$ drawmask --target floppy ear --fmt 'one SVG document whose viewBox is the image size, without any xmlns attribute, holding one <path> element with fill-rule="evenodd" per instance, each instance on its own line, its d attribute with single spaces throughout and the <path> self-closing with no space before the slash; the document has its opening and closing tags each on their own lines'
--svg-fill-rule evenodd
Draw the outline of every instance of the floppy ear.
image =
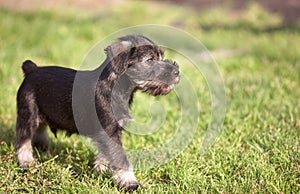
<svg viewBox="0 0 300 194">
<path fill-rule="evenodd" d="M 119 75 L 125 72 L 128 66 L 129 59 L 130 55 L 131 48 L 132 43 L 128 41 L 119 41 L 121 42 L 117 42 L 107 47 L 105 50 L 107 54 L 107 56 L 110 60 L 112 67 L 113 71 L 118 75 Z"/>
</svg>

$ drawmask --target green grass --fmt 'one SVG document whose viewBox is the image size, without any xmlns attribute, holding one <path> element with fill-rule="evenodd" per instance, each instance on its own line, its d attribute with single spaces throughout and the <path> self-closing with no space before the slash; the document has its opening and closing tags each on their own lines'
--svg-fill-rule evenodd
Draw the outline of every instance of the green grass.
<svg viewBox="0 0 300 194">
<path fill-rule="evenodd" d="M 282 26 L 279 17 L 268 13 L 256 5 L 249 6 L 243 17 L 237 17 L 225 9 L 210 10 L 202 14 L 193 13 L 178 7 L 169 8 L 163 5 L 141 3 L 137 4 L 130 3 L 101 13 L 85 13 L 68 10 L 39 10 L 27 12 L 0 10 L 0 148 L 1 155 L 0 164 L 0 193 L 11 193 L 117 193 L 118 189 L 109 177 L 97 174 L 92 166 L 94 154 L 77 135 L 67 138 L 60 132 L 57 139 L 50 135 L 52 142 L 48 151 L 44 152 L 36 151 L 36 157 L 43 164 L 24 172 L 18 167 L 14 150 L 16 110 L 15 101 L 17 90 L 23 78 L 20 66 L 23 60 L 28 58 L 44 65 L 60 65 L 77 68 L 91 47 L 111 33 L 123 27 L 146 23 L 155 23 L 173 25 L 180 23 L 182 28 L 197 37 L 211 50 L 228 49 L 236 51 L 235 55 L 216 58 L 225 83 L 227 98 L 227 110 L 226 117 L 219 141 L 204 155 L 200 154 L 201 142 L 210 118 L 210 101 L 208 89 L 203 78 L 195 73 L 192 66 L 184 65 L 180 67 L 196 87 L 201 107 L 197 131 L 191 143 L 181 154 L 166 164 L 152 169 L 136 171 L 136 176 L 143 184 L 145 188 L 137 193 L 289 193 L 300 193 L 300 187 L 300 45 L 300 26 Z M 173 135 L 178 123 L 180 108 L 175 93 L 157 99 L 139 92 L 133 106 L 133 115 L 139 121 L 145 121 L 150 117 L 148 113 L 150 103 L 159 99 L 165 106 L 168 117 L 161 129 L 150 136 L 139 137 L 128 133 L 124 134 L 124 145 L 129 148 L 150 149 L 162 144 Z M 185 64 L 183 59 L 178 60 Z"/>
</svg>

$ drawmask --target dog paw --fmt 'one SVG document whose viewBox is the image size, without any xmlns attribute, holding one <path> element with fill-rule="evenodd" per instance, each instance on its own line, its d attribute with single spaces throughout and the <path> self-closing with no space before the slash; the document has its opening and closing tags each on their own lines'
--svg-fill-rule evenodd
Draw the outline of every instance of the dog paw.
<svg viewBox="0 0 300 194">
<path fill-rule="evenodd" d="M 17 154 L 19 165 L 21 168 L 25 169 L 30 167 L 34 165 L 33 150 L 32 151 L 31 141 L 27 141 L 23 143 L 22 146 L 19 147 L 19 149 L 17 149 Z"/>
<path fill-rule="evenodd" d="M 128 183 L 127 185 L 122 187 L 123 188 L 125 192 L 129 192 L 130 193 L 136 190 L 141 187 L 143 186 L 137 181 L 136 182 Z"/>
<path fill-rule="evenodd" d="M 22 170 L 26 171 L 31 168 L 36 167 L 38 164 L 38 162 L 34 160 L 30 161 L 23 161 L 21 164 L 19 161 L 19 166 Z"/>
<path fill-rule="evenodd" d="M 110 169 L 109 168 L 109 164 L 107 160 L 103 158 L 99 158 L 99 157 L 95 160 L 94 165 L 94 167 L 99 174 L 104 174 L 109 173 Z"/>
<path fill-rule="evenodd" d="M 137 190 L 141 185 L 136 179 L 132 170 L 126 170 L 120 169 L 118 170 L 113 172 L 112 176 L 113 178 L 120 188 L 127 192 L 131 192 Z"/>
<path fill-rule="evenodd" d="M 99 174 L 105 174 L 109 172 L 109 167 L 103 164 L 96 163 L 98 164 L 94 164 L 94 167 Z"/>
</svg>

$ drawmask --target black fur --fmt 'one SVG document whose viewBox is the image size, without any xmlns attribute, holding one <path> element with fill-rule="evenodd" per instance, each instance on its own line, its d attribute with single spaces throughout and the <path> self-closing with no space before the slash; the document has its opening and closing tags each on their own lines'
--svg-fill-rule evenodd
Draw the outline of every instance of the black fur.
<svg viewBox="0 0 300 194">
<path fill-rule="evenodd" d="M 18 111 L 16 129 L 17 134 L 16 147 L 19 163 L 23 167 L 29 167 L 33 160 L 31 146 L 47 147 L 49 140 L 46 129 L 46 125 L 50 127 L 55 136 L 58 129 L 65 130 L 70 134 L 77 133 L 92 137 L 99 148 L 99 154 L 95 162 L 95 167 L 100 171 L 109 170 L 119 186 L 130 190 L 134 190 L 138 188 L 139 182 L 135 179 L 132 167 L 126 156 L 122 147 L 121 136 L 123 128 L 131 119 L 129 112 L 129 108 L 132 101 L 134 92 L 138 89 L 153 95 L 167 94 L 172 90 L 174 86 L 179 80 L 179 73 L 178 66 L 174 63 L 166 60 L 162 60 L 164 51 L 147 38 L 139 35 L 130 35 L 121 38 L 116 42 L 106 48 L 107 57 L 101 66 L 92 71 L 78 71 L 67 68 L 53 66 L 39 67 L 30 60 L 25 61 L 22 67 L 25 77 L 23 82 L 18 91 L 17 98 L 17 109 Z M 81 76 L 83 81 L 79 84 L 82 95 L 78 103 L 72 100 L 72 93 L 74 84 L 75 76 Z M 95 119 L 89 117 L 89 98 L 84 95 L 88 93 L 88 91 L 96 90 L 94 96 L 97 118 Z M 79 118 L 83 120 L 84 131 L 79 129 L 75 122 L 75 118 L 73 107 L 77 104 L 88 104 L 81 109 Z M 100 121 L 101 127 L 95 129 L 93 123 Z M 97 80 L 95 84 L 93 80 Z"/>
</svg>

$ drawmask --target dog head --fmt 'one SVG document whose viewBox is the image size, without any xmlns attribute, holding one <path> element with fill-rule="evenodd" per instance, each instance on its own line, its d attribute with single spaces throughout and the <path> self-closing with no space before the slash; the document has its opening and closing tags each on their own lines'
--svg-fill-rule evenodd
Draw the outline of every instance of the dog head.
<svg viewBox="0 0 300 194">
<path fill-rule="evenodd" d="M 120 75 L 125 73 L 136 86 L 140 90 L 147 92 L 153 95 L 158 95 L 167 94 L 174 88 L 175 84 L 179 82 L 179 72 L 178 65 L 174 62 L 167 60 L 163 60 L 164 50 L 146 37 L 138 35 L 130 35 L 119 38 L 119 41 L 111 45 L 105 49 L 110 60 L 112 69 L 116 75 Z"/>
</svg>

